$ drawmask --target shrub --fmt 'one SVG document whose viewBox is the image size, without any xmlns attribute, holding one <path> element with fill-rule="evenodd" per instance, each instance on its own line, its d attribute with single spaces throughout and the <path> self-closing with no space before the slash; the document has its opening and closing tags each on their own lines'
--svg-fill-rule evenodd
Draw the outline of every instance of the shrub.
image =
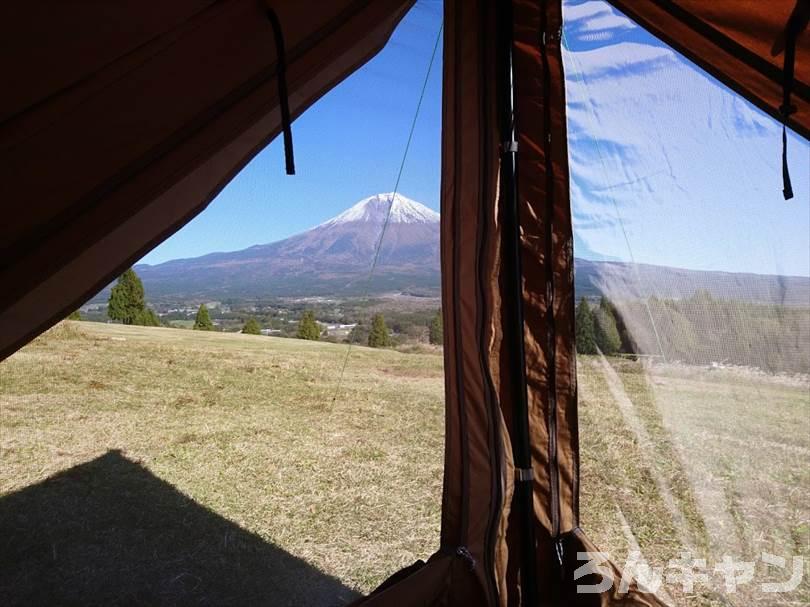
<svg viewBox="0 0 810 607">
<path fill-rule="evenodd" d="M 441 311 L 440 309 L 433 318 L 430 324 L 429 331 L 429 343 L 436 345 L 441 345 L 443 342 L 443 323 Z"/>
<path fill-rule="evenodd" d="M 257 335 L 261 335 L 261 327 L 258 321 L 254 317 L 250 317 L 245 323 L 242 329 L 243 334 Z"/>
</svg>

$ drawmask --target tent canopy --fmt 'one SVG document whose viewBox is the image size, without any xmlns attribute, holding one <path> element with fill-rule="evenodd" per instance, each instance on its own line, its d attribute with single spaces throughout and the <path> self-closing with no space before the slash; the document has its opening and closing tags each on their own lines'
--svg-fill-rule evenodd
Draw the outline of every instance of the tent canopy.
<svg viewBox="0 0 810 607">
<path fill-rule="evenodd" d="M 0 275 L 6 286 L 0 295 L 0 356 L 5 356 L 61 318 L 200 212 L 238 171 L 280 131 L 275 37 L 265 9 L 260 2 L 246 0 L 225 2 L 187 1 L 146 8 L 134 1 L 108 5 L 41 2 L 6 5 L 2 8 L 4 51 L 0 64 L 12 84 L 0 103 L 0 155 L 4 200 L 14 208 L 0 229 Z M 283 29 L 290 108 L 294 118 L 377 52 L 412 2 L 396 0 L 301 3 L 284 2 L 273 5 Z"/>
</svg>

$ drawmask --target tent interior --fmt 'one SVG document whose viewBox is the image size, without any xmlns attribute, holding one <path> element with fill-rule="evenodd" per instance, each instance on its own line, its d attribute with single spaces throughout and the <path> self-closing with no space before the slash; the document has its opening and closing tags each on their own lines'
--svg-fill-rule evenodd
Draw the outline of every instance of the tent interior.
<svg viewBox="0 0 810 607">
<path fill-rule="evenodd" d="M 440 213 L 443 344 L 443 480 L 435 515 L 434 552 L 361 584 L 330 578 L 320 585 L 338 604 L 387 605 L 785 605 L 810 603 L 810 87 L 810 1 L 778 0 L 769 3 L 595 0 L 444 0 L 441 44 L 442 108 Z M 272 140 L 273 162 L 318 140 L 295 138 L 296 120 L 376 55 L 414 4 L 411 0 L 280 2 L 186 0 L 147 8 L 138 3 L 75 6 L 49 1 L 0 8 L 4 48 L 0 61 L 12 84 L 0 102 L 0 180 L 8 219 L 0 228 L 0 377 L 0 398 L 5 401 L 3 375 L 27 350 L 15 354 L 200 214 Z M 212 535 L 235 535 L 256 561 L 278 557 L 251 534 L 186 498 L 138 464 L 112 452 L 76 468 L 80 472 L 107 468 L 162 497 L 135 503 L 145 513 L 164 503 L 168 526 L 198 519 Z M 20 572 L 1 548 L 0 594 L 16 605 L 15 584 L 36 585 L 44 570 Z M 8 513 L 28 494 L 47 495 L 47 486 L 32 483 L 0 497 L 0 529 L 29 528 Z M 286 555 L 282 567 L 311 586 L 316 583 L 306 558 Z M 73 497 L 91 512 L 120 489 L 110 485 Z M 10 453 L 20 445 L 10 425 L 0 443 Z M 55 506 L 45 517 L 70 518 Z M 46 534 L 36 549 L 51 554 Z M 383 226 L 371 268 L 386 234 Z M 69 483 L 70 471 L 51 477 Z M 250 592 L 273 593 L 257 583 Z"/>
</svg>

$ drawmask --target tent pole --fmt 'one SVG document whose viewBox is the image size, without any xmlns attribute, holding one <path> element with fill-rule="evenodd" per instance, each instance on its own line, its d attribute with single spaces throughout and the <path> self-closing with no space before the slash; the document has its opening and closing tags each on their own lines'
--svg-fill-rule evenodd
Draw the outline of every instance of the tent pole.
<svg viewBox="0 0 810 607">
<path fill-rule="evenodd" d="M 504 329 L 504 338 L 513 357 L 510 367 L 510 384 L 513 413 L 513 455 L 516 471 L 514 499 L 519 513 L 521 538 L 519 563 L 522 605 L 534 607 L 537 603 L 536 560 L 533 503 L 533 478 L 530 441 L 525 357 L 520 224 L 517 191 L 517 151 L 512 54 L 514 38 L 511 0 L 496 2 L 497 33 L 497 64 L 501 145 L 500 188 L 503 229 L 503 256 L 502 275 L 505 291 L 504 305 L 508 312 L 508 320 Z"/>
</svg>

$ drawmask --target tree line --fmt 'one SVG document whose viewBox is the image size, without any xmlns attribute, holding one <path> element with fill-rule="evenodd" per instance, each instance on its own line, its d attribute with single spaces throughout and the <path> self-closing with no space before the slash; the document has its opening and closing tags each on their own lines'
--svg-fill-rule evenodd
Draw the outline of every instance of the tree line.
<svg viewBox="0 0 810 607">
<path fill-rule="evenodd" d="M 604 296 L 596 303 L 582 297 L 576 308 L 576 353 L 613 355 L 622 353 L 654 356 L 669 362 L 675 361 L 701 365 L 716 362 L 757 367 L 768 371 L 810 373 L 810 354 L 805 346 L 810 340 L 810 315 L 807 307 L 715 299 L 707 291 L 697 291 L 692 297 L 677 299 L 655 298 L 613 301 Z M 439 345 L 444 342 L 441 309 L 430 316 L 424 312 L 409 320 L 406 315 L 394 312 L 393 326 L 382 314 L 374 314 L 369 325 L 359 321 L 345 341 L 380 348 L 396 346 L 403 337 Z M 143 284 L 131 267 L 120 276 L 110 292 L 107 313 L 109 318 L 127 325 L 160 326 L 162 321 L 147 304 Z M 331 339 L 318 323 L 313 310 L 304 308 L 293 336 L 308 340 Z M 209 331 L 217 329 L 205 304 L 200 304 L 193 325 L 194 330 Z M 240 332 L 259 336 L 263 325 L 253 316 L 246 317 Z M 80 321 L 81 314 L 76 310 L 67 318 Z"/>
<path fill-rule="evenodd" d="M 578 354 L 594 354 L 599 351 L 606 355 L 628 353 L 655 357 L 666 362 L 678 362 L 695 365 L 718 363 L 753 367 L 776 373 L 810 373 L 810 353 L 807 348 L 810 338 L 810 310 L 805 307 L 715 298 L 705 290 L 698 290 L 690 297 L 675 299 L 651 297 L 644 299 L 622 300 L 615 303 L 603 296 L 595 306 L 582 297 L 576 309 L 576 349 Z"/>
<path fill-rule="evenodd" d="M 161 326 L 161 321 L 155 312 L 146 305 L 145 291 L 142 282 L 133 269 L 129 268 L 119 277 L 110 294 L 107 312 L 110 319 L 129 325 L 152 326 Z M 347 341 L 354 343 L 366 343 L 369 347 L 384 348 L 395 346 L 392 332 L 383 315 L 378 313 L 372 316 L 369 328 L 365 327 L 362 322 L 358 323 L 351 332 Z M 313 310 L 304 310 L 297 326 L 295 337 L 306 340 L 319 340 L 323 337 L 327 337 L 327 332 L 318 324 Z M 425 328 L 429 343 L 438 345 L 442 343 L 443 333 L 441 311 L 437 310 Z M 194 330 L 211 331 L 216 329 L 206 305 L 202 302 L 197 311 L 193 325 Z M 260 335 L 262 331 L 261 323 L 253 316 L 249 316 L 242 325 L 241 334 Z M 81 320 L 79 310 L 72 312 L 68 318 L 72 320 Z"/>
</svg>

